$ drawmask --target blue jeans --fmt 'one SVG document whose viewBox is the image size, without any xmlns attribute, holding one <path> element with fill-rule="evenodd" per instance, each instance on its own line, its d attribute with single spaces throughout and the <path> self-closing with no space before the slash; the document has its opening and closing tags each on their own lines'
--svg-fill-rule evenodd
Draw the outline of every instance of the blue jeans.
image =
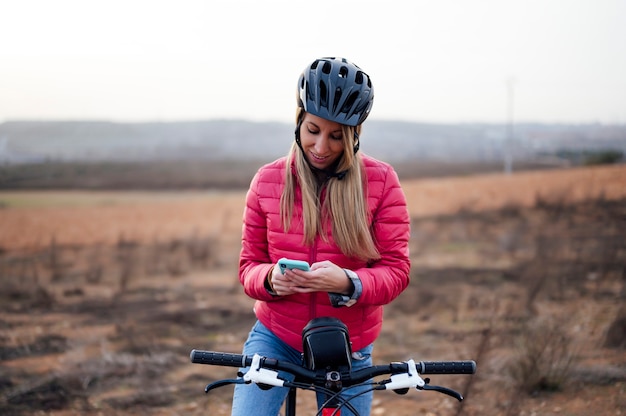
<svg viewBox="0 0 626 416">
<path fill-rule="evenodd" d="M 231 416 L 278 416 L 289 390 L 285 387 L 273 387 L 268 390 L 261 390 L 257 385 L 253 384 L 239 384 L 235 386 Z M 278 359 L 278 360 L 298 364 L 302 364 L 302 356 L 300 352 L 285 343 L 272 333 L 261 323 L 257 321 L 251 330 L 243 349 L 243 354 L 252 356 L 256 353 L 260 355 Z M 370 416 L 373 393 L 370 391 L 351 400 L 350 404 L 357 410 L 359 416 Z M 374 345 L 370 345 L 353 354 L 352 369 L 355 370 L 372 365 L 371 353 Z M 347 398 L 370 388 L 370 386 L 348 388 L 340 397 Z M 344 405 L 341 410 L 343 416 L 357 416 Z M 323 394 L 317 394 L 318 407 L 322 404 L 324 399 Z M 286 377 L 286 374 L 280 374 L 281 377 Z M 247 368 L 240 371 L 246 372 Z"/>
</svg>

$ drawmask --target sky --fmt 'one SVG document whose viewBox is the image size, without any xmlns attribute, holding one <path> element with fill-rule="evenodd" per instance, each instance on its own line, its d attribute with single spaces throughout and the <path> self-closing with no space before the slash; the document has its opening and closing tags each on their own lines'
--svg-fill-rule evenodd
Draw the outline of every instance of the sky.
<svg viewBox="0 0 626 416">
<path fill-rule="evenodd" d="M 317 57 L 340 56 L 351 60 L 371 76 L 376 96 L 370 119 L 442 123 L 464 123 L 469 122 L 626 123 L 626 0 L 281 0 L 0 0 L 0 122 L 12 120 L 103 120 L 131 122 L 204 120 L 218 118 L 294 122 L 297 78 L 305 67 Z"/>
</svg>

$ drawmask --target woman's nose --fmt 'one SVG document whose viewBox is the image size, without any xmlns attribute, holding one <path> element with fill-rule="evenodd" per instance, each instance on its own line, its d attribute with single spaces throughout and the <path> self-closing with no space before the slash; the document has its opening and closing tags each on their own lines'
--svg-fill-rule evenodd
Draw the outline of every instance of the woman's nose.
<svg viewBox="0 0 626 416">
<path fill-rule="evenodd" d="M 315 144 L 315 148 L 317 153 L 323 154 L 328 148 L 329 143 L 329 139 L 328 137 L 324 135 L 320 135 L 318 139 Z"/>
</svg>

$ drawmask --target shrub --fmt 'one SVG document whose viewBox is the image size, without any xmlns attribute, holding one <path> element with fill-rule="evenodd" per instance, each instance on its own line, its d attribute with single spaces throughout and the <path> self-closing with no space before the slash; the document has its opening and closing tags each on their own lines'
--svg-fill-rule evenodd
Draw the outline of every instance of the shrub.
<svg viewBox="0 0 626 416">
<path fill-rule="evenodd" d="M 566 331 L 566 326 L 561 320 L 551 320 L 539 319 L 526 322 L 517 339 L 517 353 L 511 362 L 508 370 L 518 390 L 533 394 L 543 391 L 560 391 L 570 377 L 574 357 L 573 348 L 573 339 Z"/>
</svg>

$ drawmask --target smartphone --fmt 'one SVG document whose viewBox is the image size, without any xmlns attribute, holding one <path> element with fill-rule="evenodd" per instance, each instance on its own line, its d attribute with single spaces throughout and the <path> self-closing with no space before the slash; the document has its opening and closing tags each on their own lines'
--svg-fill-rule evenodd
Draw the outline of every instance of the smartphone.
<svg viewBox="0 0 626 416">
<path fill-rule="evenodd" d="M 281 258 L 278 262 L 279 268 L 284 275 L 285 270 L 290 269 L 299 269 L 305 271 L 309 271 L 310 269 L 309 264 L 305 261 L 286 259 L 288 258 Z"/>
</svg>

